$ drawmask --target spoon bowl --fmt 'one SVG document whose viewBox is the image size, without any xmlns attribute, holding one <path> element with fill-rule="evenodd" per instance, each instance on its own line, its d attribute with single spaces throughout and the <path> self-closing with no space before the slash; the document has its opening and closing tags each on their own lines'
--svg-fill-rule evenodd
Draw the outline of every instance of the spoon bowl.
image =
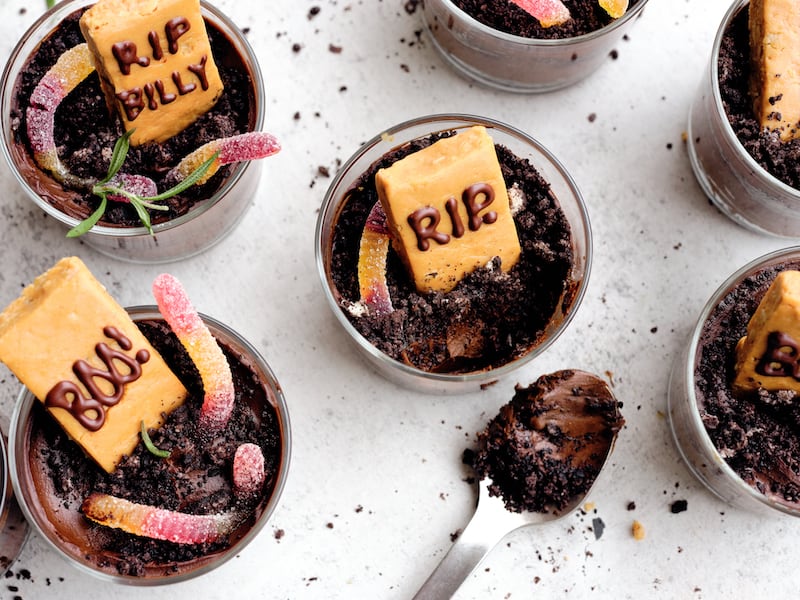
<svg viewBox="0 0 800 600">
<path fill-rule="evenodd" d="M 451 548 L 415 595 L 413 600 L 438 600 L 451 597 L 470 574 L 474 571 L 484 558 L 505 536 L 519 528 L 547 523 L 560 519 L 582 505 L 597 481 L 597 477 L 590 481 L 582 493 L 576 493 L 564 507 L 556 510 L 552 506 L 541 512 L 525 510 L 517 512 L 507 509 L 503 498 L 490 490 L 493 484 L 491 477 L 484 477 L 479 482 L 479 495 L 476 511 Z M 598 476 L 608 462 L 620 428 L 623 421 L 619 411 L 619 406 L 615 403 L 614 413 L 620 426 L 610 428 L 611 435 L 605 448 L 605 455 L 596 455 L 599 466 L 596 472 Z"/>
</svg>

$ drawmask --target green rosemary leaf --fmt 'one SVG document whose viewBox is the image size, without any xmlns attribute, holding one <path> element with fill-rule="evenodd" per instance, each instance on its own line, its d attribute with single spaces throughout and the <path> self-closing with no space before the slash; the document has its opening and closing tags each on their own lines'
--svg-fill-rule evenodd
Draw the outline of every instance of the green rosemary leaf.
<svg viewBox="0 0 800 600">
<path fill-rule="evenodd" d="M 130 138 L 134 130 L 132 129 L 128 131 L 116 141 L 109 166 L 108 173 L 99 183 L 102 184 L 106 183 L 112 179 L 119 171 L 122 166 L 123 165 L 130 147 Z"/>
<path fill-rule="evenodd" d="M 103 215 L 105 211 L 107 203 L 107 198 L 105 194 L 100 194 L 101 200 L 100 204 L 96 210 L 88 217 L 73 228 L 67 232 L 67 238 L 79 237 L 91 229 L 99 220 Z"/>
<path fill-rule="evenodd" d="M 179 183 L 171 188 L 155 196 L 149 197 L 143 197 L 142 200 L 148 202 L 156 202 L 164 200 L 179 194 L 193 185 L 204 175 L 219 156 L 219 152 L 215 152 L 211 157 L 197 167 L 192 173 Z"/>
<path fill-rule="evenodd" d="M 130 200 L 131 205 L 135 208 L 136 212 L 143 224 L 147 229 L 150 234 L 153 234 L 150 216 L 146 209 L 142 204 L 138 197 L 132 197 Z"/>
<path fill-rule="evenodd" d="M 101 198 L 101 204 L 95 212 L 77 226 L 68 232 L 67 237 L 77 237 L 85 233 L 98 222 L 104 213 L 107 205 L 107 198 L 109 194 L 122 196 L 128 199 L 148 232 L 153 235 L 151 219 L 147 209 L 167 211 L 170 207 L 154 204 L 179 194 L 198 182 L 206 173 L 219 156 L 219 152 L 214 153 L 210 158 L 201 164 L 185 179 L 171 188 L 155 196 L 144 197 L 128 192 L 123 188 L 109 183 L 118 173 L 125 161 L 130 147 L 130 138 L 134 130 L 131 129 L 118 139 L 114 147 L 107 176 L 92 186 L 92 192 Z"/>
<path fill-rule="evenodd" d="M 160 458 L 166 458 L 170 456 L 170 452 L 166 450 L 162 450 L 156 447 L 153 443 L 146 429 L 144 419 L 141 422 L 141 437 L 144 444 L 147 450 L 152 454 Z"/>
</svg>

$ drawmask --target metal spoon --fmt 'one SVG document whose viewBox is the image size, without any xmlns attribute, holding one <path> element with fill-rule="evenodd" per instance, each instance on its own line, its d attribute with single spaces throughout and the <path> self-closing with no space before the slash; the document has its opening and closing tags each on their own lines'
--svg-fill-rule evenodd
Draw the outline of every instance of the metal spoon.
<svg viewBox="0 0 800 600">
<path fill-rule="evenodd" d="M 8 469 L 6 449 L 6 436 L 0 430 L 0 483 L 0 570 L 5 571 L 14 563 L 27 539 L 29 531 L 29 527 L 14 496 L 8 476 Z"/>
<path fill-rule="evenodd" d="M 546 523 L 559 519 L 568 514 L 581 505 L 595 483 L 593 482 L 583 495 L 578 495 L 560 512 L 537 512 L 525 511 L 518 513 L 507 510 L 502 499 L 497 496 L 490 496 L 489 491 L 491 481 L 488 477 L 479 481 L 479 501 L 475 513 L 451 548 L 414 597 L 414 600 L 441 600 L 450 598 L 477 567 L 488 553 L 508 534 L 521 527 Z M 615 432 L 602 465 L 607 463 L 616 438 Z"/>
<path fill-rule="evenodd" d="M 29 533 L 29 526 L 13 496 L 7 500 L 8 513 L 4 524 L 0 525 L 0 569 L 5 572 L 13 565 L 26 541 Z"/>
</svg>

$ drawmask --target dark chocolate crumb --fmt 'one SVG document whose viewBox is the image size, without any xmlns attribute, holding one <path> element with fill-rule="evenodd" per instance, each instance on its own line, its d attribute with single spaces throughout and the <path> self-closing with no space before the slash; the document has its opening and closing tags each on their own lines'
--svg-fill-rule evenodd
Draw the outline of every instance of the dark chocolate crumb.
<svg viewBox="0 0 800 600">
<path fill-rule="evenodd" d="M 597 116 L 597 114 L 593 112 L 589 114 L 587 118 L 590 123 L 592 123 L 596 120 Z"/>
<path fill-rule="evenodd" d="M 330 52 L 336 54 L 340 54 L 342 51 L 342 47 L 330 43 L 328 48 Z"/>
<path fill-rule="evenodd" d="M 321 9 L 322 8 L 318 6 L 314 6 L 309 9 L 307 17 L 309 21 L 310 20 L 320 13 Z"/>
<path fill-rule="evenodd" d="M 612 49 L 609 54 L 612 59 L 612 60 L 616 60 L 618 58 L 619 54 L 617 50 L 616 49 Z"/>
<path fill-rule="evenodd" d="M 670 505 L 670 509 L 671 513 L 676 514 L 686 511 L 688 508 L 688 502 L 685 500 L 676 500 Z"/>
<path fill-rule="evenodd" d="M 605 528 L 605 524 L 601 518 L 597 517 L 592 520 L 592 527 L 595 535 L 595 539 L 599 540 L 603 534 Z"/>
<path fill-rule="evenodd" d="M 282 529 L 276 529 L 274 533 L 274 539 L 279 540 L 283 538 L 286 532 Z"/>
<path fill-rule="evenodd" d="M 407 0 L 404 4 L 404 9 L 408 15 L 414 14 L 421 0 Z"/>
<path fill-rule="evenodd" d="M 627 505 L 627 507 L 626 507 L 628 511 L 632 511 L 636 509 L 636 505 L 634 501 L 630 501 Z"/>
</svg>

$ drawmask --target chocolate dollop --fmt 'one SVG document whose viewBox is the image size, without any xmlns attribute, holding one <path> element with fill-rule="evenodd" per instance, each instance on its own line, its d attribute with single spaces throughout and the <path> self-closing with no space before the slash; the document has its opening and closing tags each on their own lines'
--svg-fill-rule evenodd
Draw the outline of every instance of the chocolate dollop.
<svg viewBox="0 0 800 600">
<path fill-rule="evenodd" d="M 611 450 L 617 434 L 624 424 L 617 402 L 606 383 L 595 375 L 580 370 L 563 370 L 541 377 L 529 387 L 518 386 L 512 400 L 500 409 L 499 413 L 478 436 L 478 449 L 464 456 L 481 478 L 491 478 L 490 494 L 502 497 L 507 509 L 514 512 L 528 511 L 539 512 L 560 511 L 576 498 L 584 495 L 595 481 Z"/>
</svg>

